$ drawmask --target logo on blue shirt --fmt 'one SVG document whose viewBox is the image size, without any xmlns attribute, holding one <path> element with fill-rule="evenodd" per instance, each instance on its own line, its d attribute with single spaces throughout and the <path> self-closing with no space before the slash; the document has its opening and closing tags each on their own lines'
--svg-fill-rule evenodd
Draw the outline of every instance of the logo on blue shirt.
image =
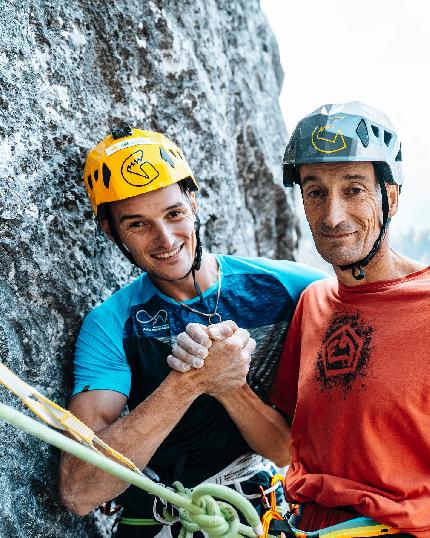
<svg viewBox="0 0 430 538">
<path fill-rule="evenodd" d="M 141 325 L 142 331 L 152 332 L 156 332 L 169 329 L 169 325 L 168 314 L 166 310 L 160 310 L 153 316 L 147 312 L 143 309 L 136 312 L 136 319 Z"/>
</svg>

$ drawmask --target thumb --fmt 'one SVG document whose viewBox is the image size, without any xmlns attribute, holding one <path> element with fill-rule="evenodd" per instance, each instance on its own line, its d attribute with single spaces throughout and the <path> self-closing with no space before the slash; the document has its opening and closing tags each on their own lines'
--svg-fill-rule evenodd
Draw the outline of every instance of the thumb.
<svg viewBox="0 0 430 538">
<path fill-rule="evenodd" d="M 210 325 L 208 328 L 209 337 L 213 340 L 223 340 L 231 337 L 238 328 L 237 324 L 231 320 L 227 320 L 218 324 Z"/>
</svg>

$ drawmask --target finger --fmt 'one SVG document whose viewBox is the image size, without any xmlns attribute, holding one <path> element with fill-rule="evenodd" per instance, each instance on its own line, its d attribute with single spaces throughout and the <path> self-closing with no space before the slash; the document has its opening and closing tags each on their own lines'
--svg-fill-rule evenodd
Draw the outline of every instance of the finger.
<svg viewBox="0 0 430 538">
<path fill-rule="evenodd" d="M 214 340 L 223 340 L 232 336 L 238 328 L 237 324 L 231 320 L 227 320 L 217 324 L 212 325 L 208 327 L 209 336 Z"/>
<path fill-rule="evenodd" d="M 190 366 L 172 355 L 167 356 L 167 362 L 170 367 L 175 370 L 181 372 L 186 372 L 190 370 L 191 368 Z"/>
<path fill-rule="evenodd" d="M 239 345 L 242 349 L 246 346 L 250 339 L 250 333 L 245 329 L 240 329 L 240 328 L 235 331 L 234 335 L 230 338 L 231 341 Z"/>
<path fill-rule="evenodd" d="M 177 359 L 181 361 L 194 368 L 201 368 L 204 364 L 204 359 L 196 356 L 187 352 L 179 345 L 175 344 L 172 349 L 172 355 Z M 201 349 L 206 349 L 205 347 Z"/>
<path fill-rule="evenodd" d="M 251 337 L 243 349 L 243 351 L 250 355 L 251 355 L 255 352 L 256 346 L 256 341 L 252 338 Z"/>
<path fill-rule="evenodd" d="M 186 327 L 186 332 L 194 341 L 203 346 L 207 348 L 211 348 L 212 342 L 208 335 L 208 327 L 197 323 L 189 323 Z"/>
<path fill-rule="evenodd" d="M 183 349 L 190 354 L 203 359 L 207 357 L 208 353 L 208 348 L 198 343 L 185 332 L 182 332 L 177 337 L 177 345 Z M 175 351 L 173 354 L 176 355 Z"/>
</svg>

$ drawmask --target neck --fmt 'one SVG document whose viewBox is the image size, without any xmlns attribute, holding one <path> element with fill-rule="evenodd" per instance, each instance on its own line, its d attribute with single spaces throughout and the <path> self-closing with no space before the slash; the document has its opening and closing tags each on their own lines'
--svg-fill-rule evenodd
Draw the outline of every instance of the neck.
<svg viewBox="0 0 430 538">
<path fill-rule="evenodd" d="M 404 277 L 412 273 L 425 268 L 425 265 L 400 255 L 389 246 L 388 234 L 384 239 L 379 250 L 374 257 L 364 269 L 365 277 L 361 280 L 357 280 L 353 277 L 350 269 L 343 271 L 337 266 L 333 266 L 334 271 L 339 281 L 345 285 L 350 286 L 356 286 L 372 282 L 393 280 Z"/>
<path fill-rule="evenodd" d="M 152 282 L 158 289 L 166 295 L 177 301 L 183 301 L 191 299 L 198 296 L 194 286 L 194 282 L 191 271 L 185 278 L 171 281 L 161 279 L 153 275 L 149 275 Z M 203 253 L 201 267 L 196 273 L 196 280 L 202 292 L 205 291 L 217 281 L 218 277 L 218 264 L 214 255 L 204 252 Z"/>
</svg>

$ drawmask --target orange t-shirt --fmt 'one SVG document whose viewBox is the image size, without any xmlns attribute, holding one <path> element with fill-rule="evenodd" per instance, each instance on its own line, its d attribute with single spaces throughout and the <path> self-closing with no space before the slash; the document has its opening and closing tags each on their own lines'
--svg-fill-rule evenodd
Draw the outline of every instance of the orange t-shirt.
<svg viewBox="0 0 430 538">
<path fill-rule="evenodd" d="M 289 330 L 271 396 L 271 402 L 293 419 L 291 436 L 292 462 L 286 477 L 286 489 L 288 497 L 301 503 L 314 502 L 326 507 L 352 506 L 356 511 L 375 520 L 421 537 L 430 537 L 430 267 L 400 279 L 354 286 L 344 286 L 334 278 L 315 282 L 303 292 Z"/>
</svg>

